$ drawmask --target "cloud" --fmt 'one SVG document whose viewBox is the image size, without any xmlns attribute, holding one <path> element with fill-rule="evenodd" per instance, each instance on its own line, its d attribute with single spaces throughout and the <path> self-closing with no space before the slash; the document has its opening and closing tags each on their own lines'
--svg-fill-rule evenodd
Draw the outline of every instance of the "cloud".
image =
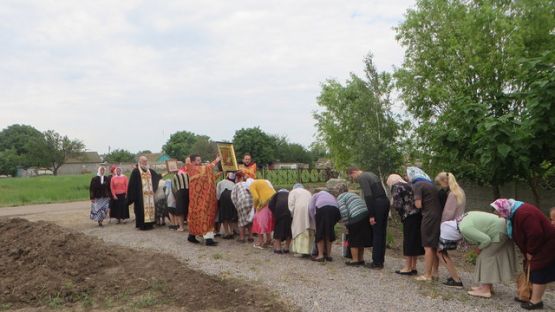
<svg viewBox="0 0 555 312">
<path fill-rule="evenodd" d="M 293 141 L 308 145 L 313 140 L 314 124 L 312 117 L 321 83 L 329 78 L 345 79 L 349 72 L 361 73 L 363 56 L 372 51 L 379 69 L 386 70 L 401 63 L 403 52 L 395 40 L 393 28 L 402 20 L 403 13 L 414 3 L 408 0 L 338 1 L 288 1 L 29 1 L 5 1 L 0 4 L 0 110 L 0 128 L 15 123 L 30 124 L 42 130 L 52 129 L 84 141 L 89 149 L 106 152 L 108 148 L 125 148 L 134 151 L 145 149 L 159 150 L 172 132 L 186 130 L 208 135 L 217 140 L 230 140 L 237 129 L 259 125 L 267 132 L 286 135 Z"/>
</svg>

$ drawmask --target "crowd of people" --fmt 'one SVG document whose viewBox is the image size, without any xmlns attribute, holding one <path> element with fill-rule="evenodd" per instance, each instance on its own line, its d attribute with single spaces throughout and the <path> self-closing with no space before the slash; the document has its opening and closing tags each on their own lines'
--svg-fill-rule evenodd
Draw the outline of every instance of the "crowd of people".
<svg viewBox="0 0 555 312">
<path fill-rule="evenodd" d="M 257 167 L 250 154 L 245 154 L 238 171 L 226 173 L 222 180 L 217 183 L 219 157 L 205 165 L 199 155 L 191 155 L 171 180 L 163 180 L 161 176 L 149 167 L 147 159 L 142 156 L 127 180 L 121 168 L 112 167 L 109 177 L 102 166 L 90 184 L 91 216 L 101 227 L 106 217 L 115 218 L 119 224 L 129 219 L 129 205 L 134 205 L 135 225 L 140 230 L 149 230 L 155 225 L 164 226 L 169 219 L 169 228 L 181 232 L 188 231 L 188 243 L 217 246 L 216 236 L 225 240 L 236 239 L 240 243 L 252 243 L 254 248 L 264 249 L 271 248 L 275 254 L 293 253 L 316 262 L 333 262 L 332 249 L 336 236 L 336 224 L 344 224 L 345 239 L 347 266 L 364 266 L 376 270 L 384 269 L 387 227 L 391 208 L 398 213 L 402 221 L 404 266 L 394 273 L 404 276 L 414 276 L 417 282 L 431 282 L 439 279 L 438 266 L 443 263 L 449 274 L 444 286 L 463 288 L 462 280 L 448 251 L 456 250 L 461 240 L 476 246 L 477 257 L 474 278 L 476 286 L 467 291 L 469 295 L 489 299 L 494 293 L 492 285 L 509 282 L 515 278 L 518 266 L 514 245 L 518 246 L 524 257 L 523 269 L 528 272 L 532 290 L 529 298 L 515 297 L 524 309 L 530 310 L 543 308 L 542 298 L 547 284 L 555 281 L 555 208 L 551 210 L 551 222 L 536 206 L 511 199 L 498 199 L 491 204 L 492 213 L 477 211 L 466 212 L 466 194 L 451 172 L 440 172 L 433 181 L 421 168 L 410 166 L 403 175 L 390 174 L 385 184 L 376 174 L 350 167 L 347 174 L 360 185 L 360 194 L 349 191 L 346 180 L 338 180 L 313 194 L 300 183 L 293 185 L 291 190 L 283 189 L 275 190 L 270 181 L 256 178 Z M 418 275 L 417 264 L 418 256 L 424 256 L 424 271 Z M 368 264 L 364 258 L 364 249 L 372 247 L 372 259 Z"/>
</svg>

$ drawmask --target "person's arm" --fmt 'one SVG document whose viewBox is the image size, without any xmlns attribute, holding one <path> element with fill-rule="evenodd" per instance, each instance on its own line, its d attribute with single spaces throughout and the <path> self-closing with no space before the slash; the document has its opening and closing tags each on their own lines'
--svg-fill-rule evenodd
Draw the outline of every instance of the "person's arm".
<svg viewBox="0 0 555 312">
<path fill-rule="evenodd" d="M 421 209 L 422 207 L 422 189 L 421 185 L 417 184 L 416 183 L 413 187 L 414 198 L 415 202 L 414 203 L 416 208 Z"/>
<path fill-rule="evenodd" d="M 117 199 L 117 196 L 115 190 L 115 182 L 114 184 L 112 180 L 115 178 L 112 178 L 110 182 L 110 190 L 113 198 L 116 199 Z"/>
<path fill-rule="evenodd" d="M 133 170 L 130 176 L 127 191 L 128 205 L 130 205 L 134 203 L 136 198 L 136 191 L 135 187 L 138 181 L 137 179 L 139 179 L 138 175 L 138 171 L 134 170 Z"/>
<path fill-rule="evenodd" d="M 94 196 L 93 187 L 95 178 L 94 176 L 91 180 L 89 190 L 90 195 L 90 199 L 93 203 L 94 201 Z"/>
<path fill-rule="evenodd" d="M 489 246 L 491 243 L 491 238 L 485 233 L 479 230 L 473 225 L 469 225 L 465 226 L 461 226 L 460 229 L 461 233 L 466 240 L 477 244 L 479 249 L 482 250 Z"/>
<path fill-rule="evenodd" d="M 349 210 L 346 201 L 344 197 L 340 198 L 338 198 L 337 202 L 341 217 L 341 222 L 346 223 L 348 222 L 349 218 Z"/>
</svg>

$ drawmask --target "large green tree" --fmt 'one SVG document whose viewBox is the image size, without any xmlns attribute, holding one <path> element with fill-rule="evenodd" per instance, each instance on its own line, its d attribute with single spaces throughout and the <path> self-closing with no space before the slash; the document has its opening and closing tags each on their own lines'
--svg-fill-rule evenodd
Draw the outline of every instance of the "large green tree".
<svg viewBox="0 0 555 312">
<path fill-rule="evenodd" d="M 14 124 L 0 131 L 0 161 L 2 164 L 0 167 L 0 174 L 5 174 L 14 175 L 16 171 L 17 167 L 27 168 L 37 166 L 41 166 L 45 165 L 44 157 L 44 153 L 34 152 L 31 142 L 38 142 L 44 140 L 43 134 L 38 130 L 31 126 L 25 125 Z"/>
<path fill-rule="evenodd" d="M 401 156 L 398 145 L 399 124 L 391 111 L 391 102 L 390 98 L 392 87 L 391 76 L 384 72 L 378 72 L 373 63 L 372 56 L 368 55 L 365 60 L 364 79 L 352 73 L 344 85 L 334 80 L 330 80 L 323 84 L 322 90 L 317 103 L 323 109 L 314 114 L 319 136 L 326 144 L 337 168 L 344 169 L 350 165 L 357 165 L 375 172 L 382 176 L 398 169 L 401 164 Z"/>
<path fill-rule="evenodd" d="M 240 160 L 245 153 L 250 153 L 255 161 L 260 165 L 264 166 L 275 160 L 274 154 L 275 138 L 273 138 L 258 127 L 252 128 L 243 128 L 235 132 L 233 139 L 234 148 L 238 158 Z"/>
<path fill-rule="evenodd" d="M 187 131 L 179 131 L 172 134 L 166 144 L 162 148 L 163 152 L 169 156 L 173 158 L 182 160 L 189 155 L 194 152 L 193 149 L 194 144 L 197 142 L 198 135 L 194 133 Z"/>
<path fill-rule="evenodd" d="M 196 141 L 192 147 L 192 152 L 200 155 L 203 160 L 207 161 L 211 161 L 217 157 L 218 152 L 217 148 L 217 144 L 211 140 L 208 136 L 201 135 L 196 137 Z"/>
<path fill-rule="evenodd" d="M 70 139 L 68 136 L 62 135 L 53 130 L 48 130 L 43 133 L 45 139 L 41 140 L 37 140 L 31 143 L 33 153 L 36 155 L 43 155 L 43 159 L 51 169 L 54 175 L 57 175 L 60 167 L 70 158 L 77 158 L 83 155 L 85 145 L 80 140 L 74 139 Z"/>
<path fill-rule="evenodd" d="M 131 152 L 127 150 L 123 149 L 115 149 L 109 153 L 105 156 L 104 160 L 110 163 L 118 163 L 135 162 L 136 160 L 136 155 Z"/>
<path fill-rule="evenodd" d="M 395 73 L 403 101 L 419 123 L 417 132 L 426 148 L 429 163 L 435 168 L 451 170 L 460 176 L 494 186 L 494 196 L 499 196 L 499 186 L 514 179 L 526 168 L 527 164 L 518 145 L 526 135 L 520 126 L 526 106 L 525 98 L 512 95 L 517 90 L 521 90 L 525 83 L 520 79 L 522 58 L 534 57 L 554 48 L 554 36 L 549 33 L 555 28 L 555 1 L 462 0 L 445 1 L 441 0 L 418 0 L 415 8 L 408 11 L 405 20 L 397 29 L 398 39 L 405 49 L 404 63 Z"/>
</svg>

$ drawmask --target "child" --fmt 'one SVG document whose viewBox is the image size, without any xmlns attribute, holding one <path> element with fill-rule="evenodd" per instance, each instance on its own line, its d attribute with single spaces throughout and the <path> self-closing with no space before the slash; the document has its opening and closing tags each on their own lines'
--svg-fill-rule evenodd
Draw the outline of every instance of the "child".
<svg viewBox="0 0 555 312">
<path fill-rule="evenodd" d="M 554 225 L 555 227 L 555 207 L 552 207 L 550 211 L 550 218 L 552 225 Z"/>
</svg>

